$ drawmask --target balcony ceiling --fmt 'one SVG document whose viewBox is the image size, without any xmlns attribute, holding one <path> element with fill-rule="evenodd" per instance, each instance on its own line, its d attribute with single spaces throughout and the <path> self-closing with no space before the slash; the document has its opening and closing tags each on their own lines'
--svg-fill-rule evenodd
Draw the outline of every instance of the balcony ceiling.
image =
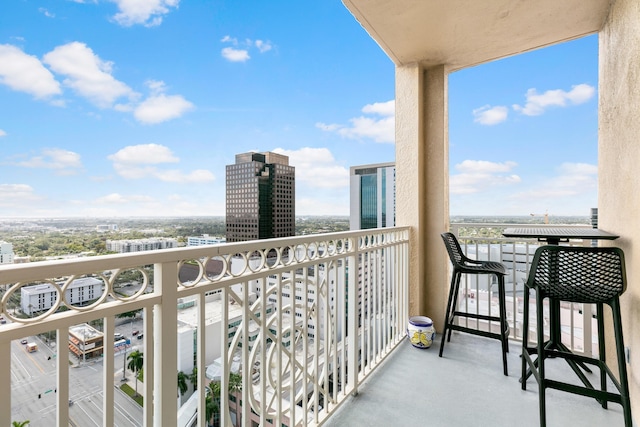
<svg viewBox="0 0 640 427">
<path fill-rule="evenodd" d="M 370 35 L 377 42 L 396 65 L 419 63 L 426 67 L 445 64 L 452 70 L 459 69 L 580 37 L 597 32 L 601 27 L 608 13 L 611 0 L 357 0 L 342 0 L 345 5 Z"/>
</svg>

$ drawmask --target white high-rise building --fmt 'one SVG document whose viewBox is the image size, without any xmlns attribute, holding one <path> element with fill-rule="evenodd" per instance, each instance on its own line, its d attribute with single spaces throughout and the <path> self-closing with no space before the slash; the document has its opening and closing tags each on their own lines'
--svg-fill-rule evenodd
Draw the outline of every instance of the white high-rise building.
<svg viewBox="0 0 640 427">
<path fill-rule="evenodd" d="M 385 163 L 354 166 L 350 167 L 350 229 L 354 230 L 387 227 L 395 227 L 395 163 Z"/>
</svg>

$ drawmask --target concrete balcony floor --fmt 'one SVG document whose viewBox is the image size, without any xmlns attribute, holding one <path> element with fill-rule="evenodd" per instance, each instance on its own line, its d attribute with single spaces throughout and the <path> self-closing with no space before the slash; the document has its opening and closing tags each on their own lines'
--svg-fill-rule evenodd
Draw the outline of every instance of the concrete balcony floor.
<svg viewBox="0 0 640 427">
<path fill-rule="evenodd" d="M 456 332 L 445 346 L 443 358 L 438 357 L 440 334 L 430 349 L 415 349 L 406 339 L 371 376 L 360 388 L 357 396 L 349 398 L 324 426 L 430 426 L 488 426 L 495 427 L 516 425 L 520 427 L 539 426 L 538 405 L 538 388 L 534 377 L 529 378 L 526 391 L 521 390 L 519 381 L 521 366 L 521 344 L 512 341 L 508 358 L 509 377 L 502 375 L 500 345 L 498 341 Z M 611 403 L 606 411 L 594 399 L 554 390 L 547 390 L 547 423 L 548 427 L 563 426 L 624 426 L 622 409 L 619 404 Z M 558 380 L 574 382 L 577 378 L 564 360 L 554 359 L 546 363 L 548 376 Z M 586 374 L 592 383 L 599 384 L 598 373 Z"/>
</svg>

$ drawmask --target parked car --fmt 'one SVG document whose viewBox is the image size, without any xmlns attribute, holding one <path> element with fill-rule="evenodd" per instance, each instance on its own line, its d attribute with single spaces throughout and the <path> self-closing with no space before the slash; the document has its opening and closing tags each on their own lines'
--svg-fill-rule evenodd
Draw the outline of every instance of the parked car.
<svg viewBox="0 0 640 427">
<path fill-rule="evenodd" d="M 22 339 L 20 342 L 21 344 L 26 345 L 28 342 L 28 340 L 26 339 Z"/>
<path fill-rule="evenodd" d="M 141 340 L 143 338 L 143 334 L 141 333 L 140 333 L 137 335 L 137 339 Z"/>
<path fill-rule="evenodd" d="M 132 333 L 133 336 L 135 336 L 139 334 L 139 331 L 138 330 L 134 330 Z"/>
</svg>

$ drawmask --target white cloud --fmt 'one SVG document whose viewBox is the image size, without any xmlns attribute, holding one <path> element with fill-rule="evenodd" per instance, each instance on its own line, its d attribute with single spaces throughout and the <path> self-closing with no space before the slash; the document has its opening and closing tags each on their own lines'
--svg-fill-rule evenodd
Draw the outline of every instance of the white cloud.
<svg viewBox="0 0 640 427">
<path fill-rule="evenodd" d="M 508 172 L 517 166 L 517 162 L 509 161 L 502 163 L 478 160 L 466 160 L 454 167 L 462 173 L 468 173 L 472 174 L 481 173 L 479 174 L 493 173 Z"/>
<path fill-rule="evenodd" d="M 587 84 L 572 85 L 572 89 L 568 92 L 561 89 L 549 90 L 542 94 L 538 94 L 535 88 L 529 89 L 526 94 L 526 103 L 524 107 L 516 104 L 512 105 L 514 110 L 526 115 L 533 116 L 543 114 L 548 107 L 565 107 L 569 105 L 578 105 L 586 102 L 594 96 L 595 92 L 595 88 Z"/>
<path fill-rule="evenodd" d="M 262 40 L 258 39 L 254 41 L 248 38 L 241 42 L 239 42 L 237 38 L 226 35 L 220 40 L 223 43 L 227 43 L 236 47 L 226 47 L 221 50 L 222 57 L 231 62 L 245 62 L 252 58 L 251 57 L 248 50 L 257 49 L 260 54 L 273 50 L 273 44 L 269 41 Z M 239 48 L 236 48 L 240 45 L 243 45 Z"/>
<path fill-rule="evenodd" d="M 518 164 L 511 161 L 500 163 L 485 161 L 466 160 L 454 167 L 461 173 L 450 175 L 450 190 L 451 194 L 469 194 L 481 192 L 496 186 L 510 185 L 520 183 L 522 178 L 515 174 L 509 174 Z"/>
<path fill-rule="evenodd" d="M 38 11 L 46 16 L 46 17 L 53 18 L 55 17 L 55 14 L 52 13 L 47 10 L 46 8 L 40 7 L 38 10 Z"/>
<path fill-rule="evenodd" d="M 157 144 L 141 144 L 143 145 L 128 146 L 120 150 L 114 154 L 108 156 L 108 159 L 120 164 L 149 164 L 172 163 L 179 162 L 179 158 L 175 157 L 169 148 L 165 146 Z"/>
<path fill-rule="evenodd" d="M 569 201 L 582 200 L 585 205 L 593 205 L 597 202 L 595 197 L 597 188 L 597 166 L 583 163 L 563 163 L 556 170 L 556 175 L 544 180 L 535 182 L 535 186 L 529 190 L 520 192 L 509 197 L 513 200 L 524 200 L 531 206 L 538 206 L 538 211 L 549 208 L 549 215 L 558 215 L 562 214 Z"/>
<path fill-rule="evenodd" d="M 67 44 L 59 46 L 44 56 L 43 61 L 50 66 L 53 71 L 67 76 L 63 83 L 71 88 L 80 95 L 88 99 L 100 108 L 111 107 L 116 100 L 122 97 L 134 98 L 136 94 L 125 84 L 115 79 L 111 74 L 113 63 L 101 60 L 92 50 L 83 43 L 77 42 L 72 42 Z"/>
<path fill-rule="evenodd" d="M 205 198 L 199 199 L 192 194 L 186 195 L 182 194 L 166 194 L 160 197 L 155 197 L 147 195 L 133 194 L 111 193 L 98 198 L 89 202 L 84 202 L 75 209 L 86 217 L 150 216 L 158 215 L 159 211 L 162 215 L 175 216 L 190 216 L 197 211 L 208 212 L 213 215 L 224 215 L 224 202 L 210 201 Z"/>
<path fill-rule="evenodd" d="M 116 204 L 121 205 L 133 202 L 138 203 L 143 202 L 151 202 L 155 199 L 145 195 L 135 195 L 125 196 L 118 193 L 112 193 L 105 196 L 95 199 L 95 202 L 99 204 L 105 204 L 109 205 Z"/>
<path fill-rule="evenodd" d="M 128 146 L 109 156 L 108 159 L 112 161 L 114 169 L 119 176 L 128 179 L 154 178 L 165 182 L 188 183 L 197 183 L 210 182 L 215 180 L 215 176 L 209 171 L 200 169 L 185 173 L 174 169 L 164 170 L 157 167 L 157 165 L 179 162 L 179 158 L 175 156 L 169 148 L 165 146 L 157 144 L 145 144 L 141 145 Z"/>
<path fill-rule="evenodd" d="M 28 55 L 15 46 L 5 44 L 0 46 L 0 83 L 5 85 L 14 90 L 28 93 L 39 99 L 45 99 L 62 93 L 60 85 L 55 79 L 52 73 L 43 66 L 39 59 L 34 56 Z"/>
<path fill-rule="evenodd" d="M 296 198 L 296 216 L 313 215 L 313 216 L 322 215 L 336 215 L 349 216 L 349 204 L 348 191 L 333 194 L 329 197 L 323 198 L 316 198 L 306 197 Z"/>
<path fill-rule="evenodd" d="M 159 95 L 151 96 L 146 99 L 135 108 L 134 117 L 139 121 L 146 124 L 155 124 L 180 117 L 185 113 L 193 109 L 194 105 L 179 95 L 174 95 L 168 96 L 160 93 Z"/>
<path fill-rule="evenodd" d="M 325 131 L 337 132 L 341 136 L 351 139 L 356 139 L 367 138 L 382 143 L 393 143 L 395 140 L 395 100 L 384 102 L 365 105 L 361 111 L 366 114 L 375 114 L 383 117 L 369 117 L 361 116 L 350 119 L 351 126 L 335 124 L 316 123 L 316 127 Z"/>
<path fill-rule="evenodd" d="M 395 113 L 395 101 L 391 100 L 386 102 L 379 102 L 365 105 L 362 109 L 362 112 L 369 114 L 376 114 L 384 116 L 393 116 Z"/>
<path fill-rule="evenodd" d="M 241 49 L 235 49 L 231 47 L 226 47 L 221 50 L 222 56 L 226 59 L 231 62 L 244 62 L 250 59 L 250 57 L 247 50 Z"/>
<path fill-rule="evenodd" d="M 344 188 L 349 186 L 349 170 L 338 164 L 329 149 L 325 148 L 317 148 L 305 147 L 298 150 L 287 150 L 279 148 L 272 151 L 289 156 L 289 164 L 296 168 L 296 182 L 312 188 Z"/>
<path fill-rule="evenodd" d="M 504 106 L 499 106 L 491 107 L 489 104 L 484 106 L 473 110 L 474 122 L 479 123 L 483 125 L 494 125 L 503 122 L 507 119 L 508 113 L 508 108 Z"/>
<path fill-rule="evenodd" d="M 221 40 L 221 42 L 230 43 L 237 45 L 238 43 L 237 39 L 232 37 L 228 35 L 225 35 Z"/>
<path fill-rule="evenodd" d="M 41 155 L 35 156 L 27 160 L 17 163 L 16 165 L 29 168 L 48 169 L 56 170 L 59 175 L 69 175 L 77 173 L 78 169 L 82 168 L 81 158 L 79 154 L 71 151 L 55 148 L 53 149 L 43 149 Z"/>
<path fill-rule="evenodd" d="M 0 129 L 0 137 L 3 137 L 7 135 L 7 134 L 4 130 Z"/>
<path fill-rule="evenodd" d="M 267 41 L 259 40 L 255 40 L 255 45 L 261 53 L 267 52 L 273 48 L 271 42 Z"/>
<path fill-rule="evenodd" d="M 145 81 L 145 85 L 149 88 L 152 95 L 156 95 L 162 93 L 164 93 L 166 89 L 166 85 L 164 81 L 150 80 Z"/>
<path fill-rule="evenodd" d="M 564 175 L 597 175 L 598 171 L 598 167 L 595 165 L 583 163 L 571 163 L 565 162 L 559 167 L 559 171 Z"/>
<path fill-rule="evenodd" d="M 110 0 L 117 4 L 119 11 L 113 18 L 119 24 L 126 27 L 139 24 L 149 27 L 156 26 L 161 24 L 164 16 L 169 13 L 171 8 L 177 8 L 179 4 L 180 0 Z"/>
<path fill-rule="evenodd" d="M 99 108 L 110 108 L 122 112 L 132 112 L 137 121 L 147 124 L 156 124 L 179 117 L 194 108 L 193 104 L 180 95 L 165 95 L 166 86 L 163 81 L 149 80 L 145 82 L 151 94 L 147 99 L 136 105 L 141 95 L 132 90 L 128 85 L 118 80 L 112 75 L 114 63 L 100 59 L 85 43 L 72 42 L 58 47 L 43 56 L 43 60 L 55 73 L 65 76 L 63 84 L 73 89 L 78 95 L 87 99 Z M 62 93 L 60 86 L 50 71 L 45 68 L 37 58 L 27 55 L 14 46 L 8 45 L 0 45 L 0 82 L 13 89 L 33 94 L 37 98 L 48 98 Z M 51 103 L 57 106 L 64 106 L 64 101 L 53 99 Z M 118 101 L 124 98 L 124 103 Z"/>
<path fill-rule="evenodd" d="M 158 179 L 165 182 L 188 183 L 200 183 L 211 182 L 215 180 L 214 174 L 207 170 L 198 169 L 186 174 L 177 170 L 158 171 L 154 176 Z"/>
<path fill-rule="evenodd" d="M 41 199 L 41 197 L 36 195 L 33 188 L 29 185 L 25 184 L 0 184 L 0 207 L 5 208 L 12 209 L 22 204 L 27 204 Z"/>
</svg>

